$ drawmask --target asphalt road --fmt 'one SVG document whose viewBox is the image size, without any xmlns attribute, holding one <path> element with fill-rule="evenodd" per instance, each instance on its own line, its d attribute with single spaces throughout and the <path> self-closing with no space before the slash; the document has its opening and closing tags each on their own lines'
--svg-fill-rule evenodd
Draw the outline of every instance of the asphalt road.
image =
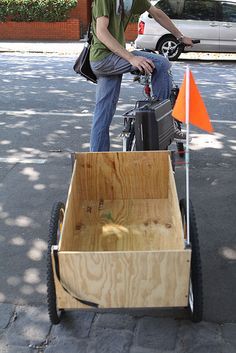
<svg viewBox="0 0 236 353">
<path fill-rule="evenodd" d="M 46 302 L 46 264 L 47 235 L 50 210 L 54 201 L 66 199 L 71 173 L 71 164 L 69 151 L 89 151 L 89 138 L 95 91 L 95 85 L 91 84 L 74 74 L 72 67 L 75 56 L 10 55 L 4 53 L 0 58 L 1 89 L 0 100 L 0 223 L 0 243 L 1 249 L 0 266 L 1 270 L 0 289 L 0 302 L 30 305 L 40 305 Z M 236 190 L 235 180 L 236 166 L 236 110 L 235 95 L 236 89 L 235 62 L 188 61 L 208 110 L 215 130 L 215 134 L 209 135 L 192 127 L 190 187 L 192 200 L 195 208 L 200 238 L 204 283 L 204 302 L 205 306 L 204 319 L 210 321 L 230 322 L 236 320 L 236 240 L 235 222 Z M 141 88 L 137 83 L 133 83 L 131 75 L 124 75 L 120 102 L 111 129 L 111 150 L 121 150 L 122 142 L 119 136 L 122 126 L 120 114 L 132 107 L 135 100 L 142 97 Z M 180 198 L 184 196 L 184 169 L 179 167 L 176 172 L 176 182 Z M 177 81 L 182 81 L 186 62 L 180 61 L 173 65 L 173 72 Z"/>
</svg>

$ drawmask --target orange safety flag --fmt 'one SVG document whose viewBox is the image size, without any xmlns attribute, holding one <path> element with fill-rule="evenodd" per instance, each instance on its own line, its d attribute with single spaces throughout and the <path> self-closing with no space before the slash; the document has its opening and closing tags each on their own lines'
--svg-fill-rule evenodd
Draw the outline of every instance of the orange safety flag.
<svg viewBox="0 0 236 353">
<path fill-rule="evenodd" d="M 189 71 L 190 78 L 189 107 L 189 123 L 193 124 L 199 128 L 209 132 L 213 132 L 214 131 L 212 126 L 204 103 L 194 79 L 193 75 L 191 71 Z M 182 122 L 186 123 L 186 74 L 185 72 L 184 80 L 181 86 L 174 108 L 172 114 L 176 119 Z"/>
</svg>

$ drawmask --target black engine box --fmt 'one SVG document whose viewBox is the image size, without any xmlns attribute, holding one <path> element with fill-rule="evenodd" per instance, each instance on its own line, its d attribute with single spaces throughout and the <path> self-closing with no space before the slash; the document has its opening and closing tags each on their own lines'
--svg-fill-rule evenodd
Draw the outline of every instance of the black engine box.
<svg viewBox="0 0 236 353">
<path fill-rule="evenodd" d="M 171 103 L 169 99 L 161 101 L 138 101 L 136 106 L 135 115 L 135 125 L 136 147 L 136 151 L 155 150 L 166 150 L 173 140 L 174 138 L 174 125 L 172 115 L 171 116 L 172 110 Z"/>
</svg>

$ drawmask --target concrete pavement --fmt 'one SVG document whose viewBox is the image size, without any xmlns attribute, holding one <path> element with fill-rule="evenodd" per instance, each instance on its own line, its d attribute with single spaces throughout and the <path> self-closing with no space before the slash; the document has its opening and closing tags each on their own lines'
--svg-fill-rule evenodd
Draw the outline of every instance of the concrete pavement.
<svg viewBox="0 0 236 353">
<path fill-rule="evenodd" d="M 56 42 L 42 42 L 32 41 L 34 42 L 28 41 L 23 42 L 15 41 L 0 41 L 0 52 L 23 53 L 32 53 L 55 54 L 55 53 L 63 55 L 71 55 L 79 53 L 83 47 L 85 41 L 81 40 L 76 42 L 62 42 L 64 41 Z"/>
<path fill-rule="evenodd" d="M 28 305 L 24 303 L 8 303 L 8 298 L 1 297 L 3 290 L 0 289 L 0 334 L 0 353 L 55 353 L 75 352 L 92 353 L 127 353 L 236 353 L 236 322 L 203 322 L 195 325 L 189 321 L 185 311 L 178 312 L 172 311 L 146 310 L 124 311 L 119 310 L 111 311 L 94 311 L 66 312 L 60 325 L 52 327 L 48 321 L 47 308 L 44 302 L 40 305 Z M 36 52 L 53 54 L 70 55 L 77 55 L 77 48 L 82 48 L 83 43 L 73 43 L 73 49 L 67 48 L 66 43 L 27 43 L 30 47 L 26 48 L 26 43 L 18 43 L 19 47 L 16 51 L 16 43 L 4 43 L 0 42 L 0 51 L 21 53 Z M 19 169 L 18 174 L 12 182 L 11 187 L 17 182 L 17 177 L 24 175 L 28 176 L 30 181 L 35 183 L 35 190 L 42 190 L 43 182 L 37 182 L 37 174 L 40 175 L 40 168 L 32 170 L 26 167 L 24 171 Z M 37 271 L 25 274 L 26 280 L 23 290 L 30 295 L 30 287 L 25 284 L 30 283 L 37 285 Z M 40 257 L 41 244 L 37 243 L 30 254 L 30 259 Z M 8 277 L 8 283 L 12 285 L 12 289 L 17 287 L 17 276 Z M 52 183 L 52 188 L 55 188 L 55 179 L 48 178 L 44 184 Z M 15 236 L 14 241 L 16 246 L 20 247 L 21 238 Z M 50 166 L 46 165 L 50 175 Z M 232 250 L 232 263 L 234 260 L 234 255 Z M 24 223 L 27 219 L 21 219 L 20 221 Z M 61 161 L 58 169 L 64 164 Z M 11 195 L 12 200 L 17 196 Z M 69 169 L 69 162 L 65 167 Z M 63 185 L 63 192 L 67 187 Z M 43 292 L 44 288 L 37 288 Z M 227 265 L 222 262 L 222 267 Z M 33 206 L 37 208 L 37 202 Z M 201 159 L 201 163 L 206 162 Z M 223 304 L 219 301 L 219 306 Z M 226 301 L 230 298 L 225 297 Z M 35 193 L 35 202 L 37 197 Z M 225 169 L 221 172 L 225 173 Z M 232 297 L 236 294 L 232 293 Z"/>
<path fill-rule="evenodd" d="M 25 42 L 13 41 L 0 41 L 0 52 L 23 53 L 40 53 L 49 54 L 72 55 L 77 55 L 82 49 L 84 44 L 84 40 L 67 42 L 59 41 L 59 42 L 23 41 Z M 233 54 L 229 53 L 193 53 L 185 53 L 180 56 L 180 59 L 209 60 L 232 60 L 236 61 L 236 53 Z M 132 43 L 127 43 L 127 49 L 131 49 Z"/>
<path fill-rule="evenodd" d="M 185 319 L 176 319 L 169 317 L 162 317 L 162 313 L 148 310 L 137 311 L 92 311 L 70 312 L 65 313 L 61 324 L 52 327 L 48 322 L 47 311 L 46 307 L 18 306 L 7 304 L 0 304 L 0 353 L 7 353 L 107 353 L 236 353 L 236 324 L 230 323 L 221 324 L 205 322 L 195 324 Z"/>
</svg>

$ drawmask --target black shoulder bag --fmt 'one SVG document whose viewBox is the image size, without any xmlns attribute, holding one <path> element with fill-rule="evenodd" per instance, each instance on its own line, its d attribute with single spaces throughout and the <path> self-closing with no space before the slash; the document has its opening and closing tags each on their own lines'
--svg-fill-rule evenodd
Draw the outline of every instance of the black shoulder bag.
<svg viewBox="0 0 236 353">
<path fill-rule="evenodd" d="M 75 62 L 74 66 L 73 67 L 74 71 L 79 74 L 86 78 L 88 80 L 94 83 L 97 83 L 97 78 L 96 76 L 91 69 L 89 57 L 90 55 L 90 50 L 92 39 L 91 29 L 92 15 L 91 17 L 88 29 L 87 38 L 86 42 L 81 53 Z"/>
</svg>

